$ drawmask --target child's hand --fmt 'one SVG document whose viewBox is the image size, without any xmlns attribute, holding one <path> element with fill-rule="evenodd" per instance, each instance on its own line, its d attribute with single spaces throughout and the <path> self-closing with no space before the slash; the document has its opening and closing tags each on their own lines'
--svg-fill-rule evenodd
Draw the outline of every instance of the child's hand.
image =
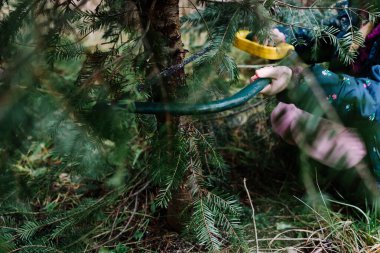
<svg viewBox="0 0 380 253">
<path fill-rule="evenodd" d="M 268 35 L 268 36 L 261 44 L 265 46 L 269 46 L 273 47 L 278 45 L 278 44 L 286 42 L 286 36 L 277 28 L 273 28 L 275 29 L 272 29 Z M 246 38 L 249 40 L 257 42 L 259 41 L 256 35 L 255 36 L 252 32 L 248 34 Z"/>
<path fill-rule="evenodd" d="M 264 43 L 268 46 L 275 46 L 281 43 L 282 43 L 286 42 L 286 36 L 276 28 L 272 30 L 270 34 L 270 39 L 266 40 L 266 43 Z"/>
<path fill-rule="evenodd" d="M 272 79 L 272 83 L 265 87 L 260 93 L 269 96 L 275 95 L 279 93 L 287 88 L 292 76 L 292 71 L 289 67 L 283 66 L 278 66 L 274 67 L 266 67 L 256 70 L 255 75 L 251 77 L 250 81 L 252 82 L 257 79 L 260 78 L 270 78 Z"/>
<path fill-rule="evenodd" d="M 364 38 L 365 38 L 370 34 L 374 27 L 374 24 L 372 22 L 368 22 L 367 24 L 362 26 L 359 30 L 359 33 L 360 31 L 363 37 Z M 350 48 L 350 51 L 354 51 L 358 50 L 360 46 L 354 43 L 353 43 Z"/>
</svg>

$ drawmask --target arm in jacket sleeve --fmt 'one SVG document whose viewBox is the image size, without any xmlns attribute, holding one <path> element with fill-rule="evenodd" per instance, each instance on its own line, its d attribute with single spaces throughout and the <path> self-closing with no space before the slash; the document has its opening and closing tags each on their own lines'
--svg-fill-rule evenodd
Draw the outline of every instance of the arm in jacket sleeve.
<svg viewBox="0 0 380 253">
<path fill-rule="evenodd" d="M 323 92 L 324 97 L 335 109 L 340 118 L 346 125 L 351 126 L 355 123 L 367 123 L 380 121 L 380 112 L 378 109 L 380 105 L 380 65 L 373 66 L 371 75 L 365 78 L 357 78 L 347 75 L 334 73 L 326 69 L 319 65 L 315 65 L 309 68 Z M 280 93 L 278 97 L 280 101 L 293 103 L 300 108 L 314 114 L 321 115 L 321 105 L 309 85 L 304 81 L 300 81 L 298 84 L 282 93 Z"/>
</svg>

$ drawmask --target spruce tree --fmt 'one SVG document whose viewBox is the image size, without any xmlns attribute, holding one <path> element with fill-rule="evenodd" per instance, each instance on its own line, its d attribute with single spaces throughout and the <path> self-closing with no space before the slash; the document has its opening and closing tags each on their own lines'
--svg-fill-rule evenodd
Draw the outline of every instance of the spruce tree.
<svg viewBox="0 0 380 253">
<path fill-rule="evenodd" d="M 0 252 L 96 252 L 107 249 L 117 252 L 127 252 L 126 241 L 142 239 L 151 217 L 157 217 L 169 207 L 168 214 L 180 217 L 181 231 L 211 251 L 218 251 L 229 245 L 235 250 L 247 250 L 247 244 L 241 220 L 243 209 L 237 195 L 228 189 L 228 166 L 216 149 L 217 141 L 212 130 L 205 125 L 193 122 L 203 116 L 181 117 L 168 114 L 147 115 L 130 113 L 128 109 L 134 106 L 134 101 L 195 103 L 223 97 L 229 95 L 229 87 L 239 81 L 239 72 L 236 63 L 229 54 L 237 31 L 244 28 L 255 32 L 263 38 L 268 35 L 274 20 L 287 23 L 294 7 L 278 1 L 243 0 L 239 1 L 205 1 L 188 2 L 195 9 L 190 14 L 180 17 L 179 0 L 103 0 L 92 10 L 85 9 L 86 1 L 9 0 L 0 2 L 0 169 Z M 347 50 L 347 45 L 358 38 L 355 34 L 340 40 L 335 37 L 335 32 L 311 19 L 303 21 L 316 37 L 327 36 L 339 48 L 343 59 L 349 62 L 352 57 Z M 185 49 L 183 35 L 192 37 L 207 34 L 204 45 L 191 44 Z M 182 66 L 167 74 L 162 74 L 168 67 L 184 63 L 184 59 L 203 50 L 186 69 Z M 95 34 L 102 34 L 96 42 L 87 39 Z M 184 203 L 183 208 L 173 209 L 179 202 Z"/>
</svg>

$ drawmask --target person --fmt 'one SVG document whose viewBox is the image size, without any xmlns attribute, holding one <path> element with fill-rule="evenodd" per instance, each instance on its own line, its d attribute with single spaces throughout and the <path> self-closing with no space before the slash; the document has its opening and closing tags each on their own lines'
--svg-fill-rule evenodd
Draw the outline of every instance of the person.
<svg viewBox="0 0 380 253">
<path fill-rule="evenodd" d="M 272 129 L 288 143 L 297 145 L 303 149 L 308 155 L 321 163 L 330 167 L 340 167 L 351 168 L 363 163 L 369 164 L 378 184 L 380 185 L 380 61 L 380 25 L 367 22 L 361 26 L 360 30 L 365 38 L 365 46 L 360 48 L 356 45 L 352 45 L 352 50 L 358 50 L 358 57 L 352 65 L 345 68 L 336 64 L 332 64 L 334 71 L 327 69 L 312 61 L 307 52 L 304 60 L 309 64 L 300 64 L 296 67 L 284 66 L 267 67 L 256 70 L 255 75 L 251 77 L 251 81 L 260 78 L 271 78 L 272 82 L 260 92 L 268 97 L 276 95 L 280 102 L 273 111 L 271 115 Z M 315 87 L 308 86 L 302 76 L 302 72 L 311 73 L 318 86 L 317 91 L 321 89 L 319 97 L 315 94 Z M 332 107 L 338 115 L 338 119 L 326 119 L 326 108 Z M 338 15 L 341 31 L 347 31 L 344 23 L 348 19 Z M 302 57 L 308 47 L 302 46 L 295 49 Z M 305 133 L 307 122 L 314 122 L 311 133 Z M 331 60 L 331 52 L 329 60 L 326 54 L 315 61 L 322 61 Z M 321 94 L 328 103 L 325 107 L 321 101 Z M 277 37 L 282 38 L 276 29 Z"/>
</svg>

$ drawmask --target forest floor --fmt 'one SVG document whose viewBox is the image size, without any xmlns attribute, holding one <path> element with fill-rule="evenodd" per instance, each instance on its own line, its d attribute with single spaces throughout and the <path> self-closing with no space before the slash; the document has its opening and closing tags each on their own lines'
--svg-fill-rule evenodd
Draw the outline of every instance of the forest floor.
<svg viewBox="0 0 380 253">
<path fill-rule="evenodd" d="M 361 252 L 371 253 L 380 252 L 380 221 L 371 207 L 366 208 L 364 204 L 342 199 L 335 189 L 338 185 L 336 179 L 342 177 L 342 172 L 327 173 L 321 166 L 311 163 L 306 165 L 300 162 L 298 149 L 283 142 L 271 132 L 268 120 L 268 112 L 273 105 L 272 101 L 264 100 L 260 105 L 241 113 L 222 115 L 206 125 L 215 132 L 218 151 L 222 153 L 230 169 L 228 184 L 229 191 L 238 196 L 243 207 L 243 223 L 250 252 L 284 252 L 288 253 L 301 252 L 309 253 L 336 252 L 342 253 Z M 125 186 L 119 191 L 111 191 L 105 187 L 104 183 L 84 178 L 80 180 L 65 173 L 61 173 L 58 178 L 41 177 L 44 181 L 29 182 L 40 186 L 40 191 L 32 194 L 30 205 L 32 209 L 26 209 L 20 205 L 11 207 L 12 212 L 7 214 L 14 218 L 6 221 L 5 225 L 15 231 L 24 244 L 29 237 L 38 240 L 39 236 L 61 238 L 57 243 L 65 243 L 65 248 L 70 248 L 77 244 L 86 247 L 83 252 L 120 253 L 133 252 L 208 252 L 203 246 L 195 244 L 181 229 L 181 225 L 173 228 L 167 223 L 167 210 L 156 208 L 153 203 L 158 191 L 143 172 L 139 172 L 125 181 Z M 64 165 L 51 154 L 48 144 L 36 143 L 27 153 L 22 155 L 14 168 L 21 173 L 32 173 L 33 177 L 38 178 L 38 174 L 46 173 L 48 167 L 57 168 Z M 236 252 L 235 248 L 229 248 L 228 243 L 223 252 Z M 244 110 L 258 104 L 257 100 L 252 102 Z M 346 190 L 355 192 L 356 189 L 349 186 Z M 38 222 L 30 223 L 31 216 Z M 17 251 L 28 246 L 15 247 Z M 0 253 L 9 251 L 2 249 L 0 244 Z M 35 168 L 29 172 L 24 168 Z M 70 234 L 73 238 L 65 239 Z M 34 248 L 38 241 L 34 241 Z"/>
<path fill-rule="evenodd" d="M 250 252 L 323 253 L 380 252 L 380 220 L 371 207 L 359 202 L 342 200 L 342 195 L 336 191 L 337 181 L 343 174 L 339 171 L 330 171 L 314 163 L 305 163 L 296 148 L 286 144 L 272 133 L 268 120 L 269 113 L 275 101 L 261 98 L 253 101 L 237 111 L 219 115 L 202 123 L 216 135 L 217 150 L 222 153 L 230 169 L 228 181 L 229 191 L 239 197 L 244 212 L 243 223 Z M 12 206 L 6 215 L 12 217 L 4 221 L 5 229 L 18 240 L 11 252 L 30 252 L 24 250 L 31 246 L 33 238 L 33 247 L 39 246 L 39 237 L 45 237 L 59 245 L 64 245 L 64 252 L 74 252 L 65 249 L 79 245 L 84 248 L 83 252 L 117 253 L 138 252 L 208 252 L 202 245 L 198 245 L 182 232 L 181 227 L 168 226 L 166 209 L 157 209 L 153 204 L 158 190 L 143 171 L 131 173 L 132 177 L 120 176 L 123 189 L 110 191 L 106 183 L 90 178 L 79 178 L 69 174 L 69 169 L 51 151 L 51 143 L 34 143 L 27 152 L 20 155 L 20 160 L 15 162 L 14 169 L 19 176 L 20 185 L 36 184 L 40 190 L 34 193 L 26 192 L 22 194 L 31 195 L 30 207 L 26 205 Z M 58 177 L 42 177 L 41 175 L 55 169 L 60 173 Z M 343 190 L 354 192 L 358 190 L 350 184 L 343 184 Z M 31 177 L 36 181 L 22 182 L 24 174 Z M 236 252 L 235 248 L 229 248 L 228 243 L 223 252 Z M 0 253 L 10 252 L 3 248 L 0 234 Z"/>
<path fill-rule="evenodd" d="M 284 252 L 288 253 L 303 252 L 318 253 L 327 252 L 362 252 L 371 253 L 380 252 L 380 221 L 370 206 L 366 208 L 364 204 L 347 200 L 337 191 L 344 190 L 353 191 L 357 189 L 347 189 L 336 187 L 340 172 L 331 173 L 321 166 L 314 163 L 308 164 L 313 175 L 312 180 L 317 194 L 313 199 L 309 193 L 313 191 L 305 181 L 305 173 L 299 160 L 299 152 L 296 148 L 285 143 L 271 133 L 266 110 L 270 102 L 262 108 L 256 109 L 250 115 L 238 116 L 237 122 L 244 121 L 243 125 L 236 124 L 229 129 L 223 128 L 230 133 L 219 133 L 225 139 L 220 141 L 225 144 L 227 139 L 232 142 L 220 149 L 231 168 L 230 182 L 232 191 L 239 195 L 241 202 L 244 206 L 245 223 L 250 252 Z M 143 252 L 207 252 L 204 248 L 185 239 L 183 235 L 173 231 L 166 223 L 164 211 L 161 217 L 151 224 L 148 228 L 150 236 L 140 239 L 131 249 Z M 232 118 L 213 123 L 217 126 Z M 228 247 L 222 252 L 236 252 Z M 245 178 L 248 186 L 244 187 Z M 252 217 L 252 206 L 255 210 Z M 322 181 L 317 177 L 325 177 Z M 248 198 L 247 190 L 251 198 Z"/>
</svg>

